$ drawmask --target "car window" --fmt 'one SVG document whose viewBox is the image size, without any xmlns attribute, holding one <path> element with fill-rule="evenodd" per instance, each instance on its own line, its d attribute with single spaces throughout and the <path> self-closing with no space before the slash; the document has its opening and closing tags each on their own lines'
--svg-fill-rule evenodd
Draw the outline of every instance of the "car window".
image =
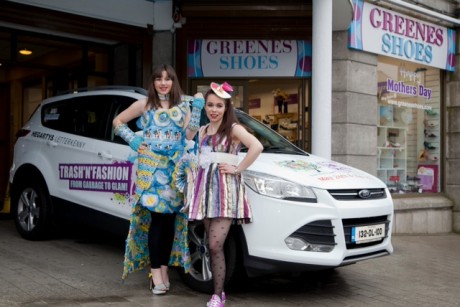
<svg viewBox="0 0 460 307">
<path fill-rule="evenodd" d="M 112 124 L 113 118 L 133 103 L 136 99 L 131 97 L 118 95 L 95 95 L 91 96 L 74 97 L 45 105 L 42 109 L 42 122 L 43 126 L 53 129 L 72 134 L 126 144 L 122 139 L 114 135 Z M 134 131 L 138 131 L 136 124 L 136 118 L 127 124 Z"/>
<path fill-rule="evenodd" d="M 42 124 L 46 127 L 64 132 L 91 138 L 100 138 L 103 134 L 103 130 L 105 123 L 105 118 L 109 107 L 110 107 L 108 99 L 102 96 L 84 96 L 82 97 L 77 97 L 61 100 L 57 102 L 46 104 L 42 109 Z"/>
<path fill-rule="evenodd" d="M 107 140 L 121 144 L 126 144 L 126 142 L 120 137 L 114 134 L 112 123 L 113 119 L 120 113 L 130 106 L 136 99 L 129 97 L 123 96 L 119 96 L 113 98 L 112 105 L 114 109 L 112 118 L 108 122 L 110 125 L 109 131 L 110 131 L 109 139 Z M 136 123 L 138 118 L 136 118 L 127 123 L 128 126 L 132 131 L 137 132 L 141 130 Z"/>
<path fill-rule="evenodd" d="M 272 129 L 263 124 L 245 113 L 241 111 L 237 111 L 236 113 L 239 121 L 244 127 L 260 141 L 264 148 L 262 152 L 271 153 L 278 153 L 293 154 L 306 155 L 307 153 L 300 149 L 290 142 L 284 137 L 279 134 Z M 241 151 L 245 151 L 248 149 L 243 146 Z"/>
</svg>

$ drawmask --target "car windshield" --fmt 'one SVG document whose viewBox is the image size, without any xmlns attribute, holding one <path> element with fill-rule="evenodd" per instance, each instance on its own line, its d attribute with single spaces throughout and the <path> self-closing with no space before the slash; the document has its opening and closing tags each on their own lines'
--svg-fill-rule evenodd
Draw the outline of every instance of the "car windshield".
<svg viewBox="0 0 460 307">
<path fill-rule="evenodd" d="M 275 153 L 290 154 L 303 155 L 307 155 L 309 154 L 297 147 L 292 143 L 272 129 L 268 127 L 263 124 L 242 111 L 236 109 L 236 112 L 238 119 L 243 126 L 261 142 L 264 148 L 263 151 L 265 153 Z M 247 148 L 243 145 L 241 149 L 242 152 L 247 152 Z"/>
</svg>

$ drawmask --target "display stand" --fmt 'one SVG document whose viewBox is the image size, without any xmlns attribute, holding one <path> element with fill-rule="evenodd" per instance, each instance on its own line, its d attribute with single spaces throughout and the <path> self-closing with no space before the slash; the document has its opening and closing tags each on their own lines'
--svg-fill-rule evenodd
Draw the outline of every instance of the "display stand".
<svg viewBox="0 0 460 307">
<path fill-rule="evenodd" d="M 406 146 L 407 128 L 403 126 L 397 126 L 394 120 L 395 116 L 395 106 L 380 106 L 380 126 L 377 127 L 378 131 L 377 147 L 378 153 L 378 167 L 377 171 L 378 177 L 390 187 L 406 180 L 407 172 L 407 150 Z"/>
</svg>

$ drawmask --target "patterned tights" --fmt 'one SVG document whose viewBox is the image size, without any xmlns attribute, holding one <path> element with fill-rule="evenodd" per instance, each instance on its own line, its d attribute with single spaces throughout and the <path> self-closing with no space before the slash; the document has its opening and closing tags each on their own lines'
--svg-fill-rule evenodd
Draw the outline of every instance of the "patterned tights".
<svg viewBox="0 0 460 307">
<path fill-rule="evenodd" d="M 224 250 L 224 244 L 232 222 L 232 219 L 224 218 L 214 218 L 210 219 L 204 219 L 204 223 L 207 234 L 211 259 L 211 266 L 212 274 L 214 282 L 214 293 L 221 297 L 223 291 L 225 279 L 226 270 Z"/>
</svg>

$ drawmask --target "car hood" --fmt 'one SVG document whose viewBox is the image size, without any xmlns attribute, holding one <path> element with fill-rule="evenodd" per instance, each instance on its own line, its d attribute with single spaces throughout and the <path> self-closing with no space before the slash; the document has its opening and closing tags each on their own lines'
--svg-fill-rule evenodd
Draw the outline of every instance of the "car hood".
<svg viewBox="0 0 460 307">
<path fill-rule="evenodd" d="M 255 171 L 278 177 L 307 186 L 323 189 L 346 189 L 379 188 L 386 188 L 386 185 L 378 178 L 365 172 L 349 166 L 313 155 L 300 155 L 278 154 L 262 153 L 251 166 L 249 170 Z"/>
</svg>

